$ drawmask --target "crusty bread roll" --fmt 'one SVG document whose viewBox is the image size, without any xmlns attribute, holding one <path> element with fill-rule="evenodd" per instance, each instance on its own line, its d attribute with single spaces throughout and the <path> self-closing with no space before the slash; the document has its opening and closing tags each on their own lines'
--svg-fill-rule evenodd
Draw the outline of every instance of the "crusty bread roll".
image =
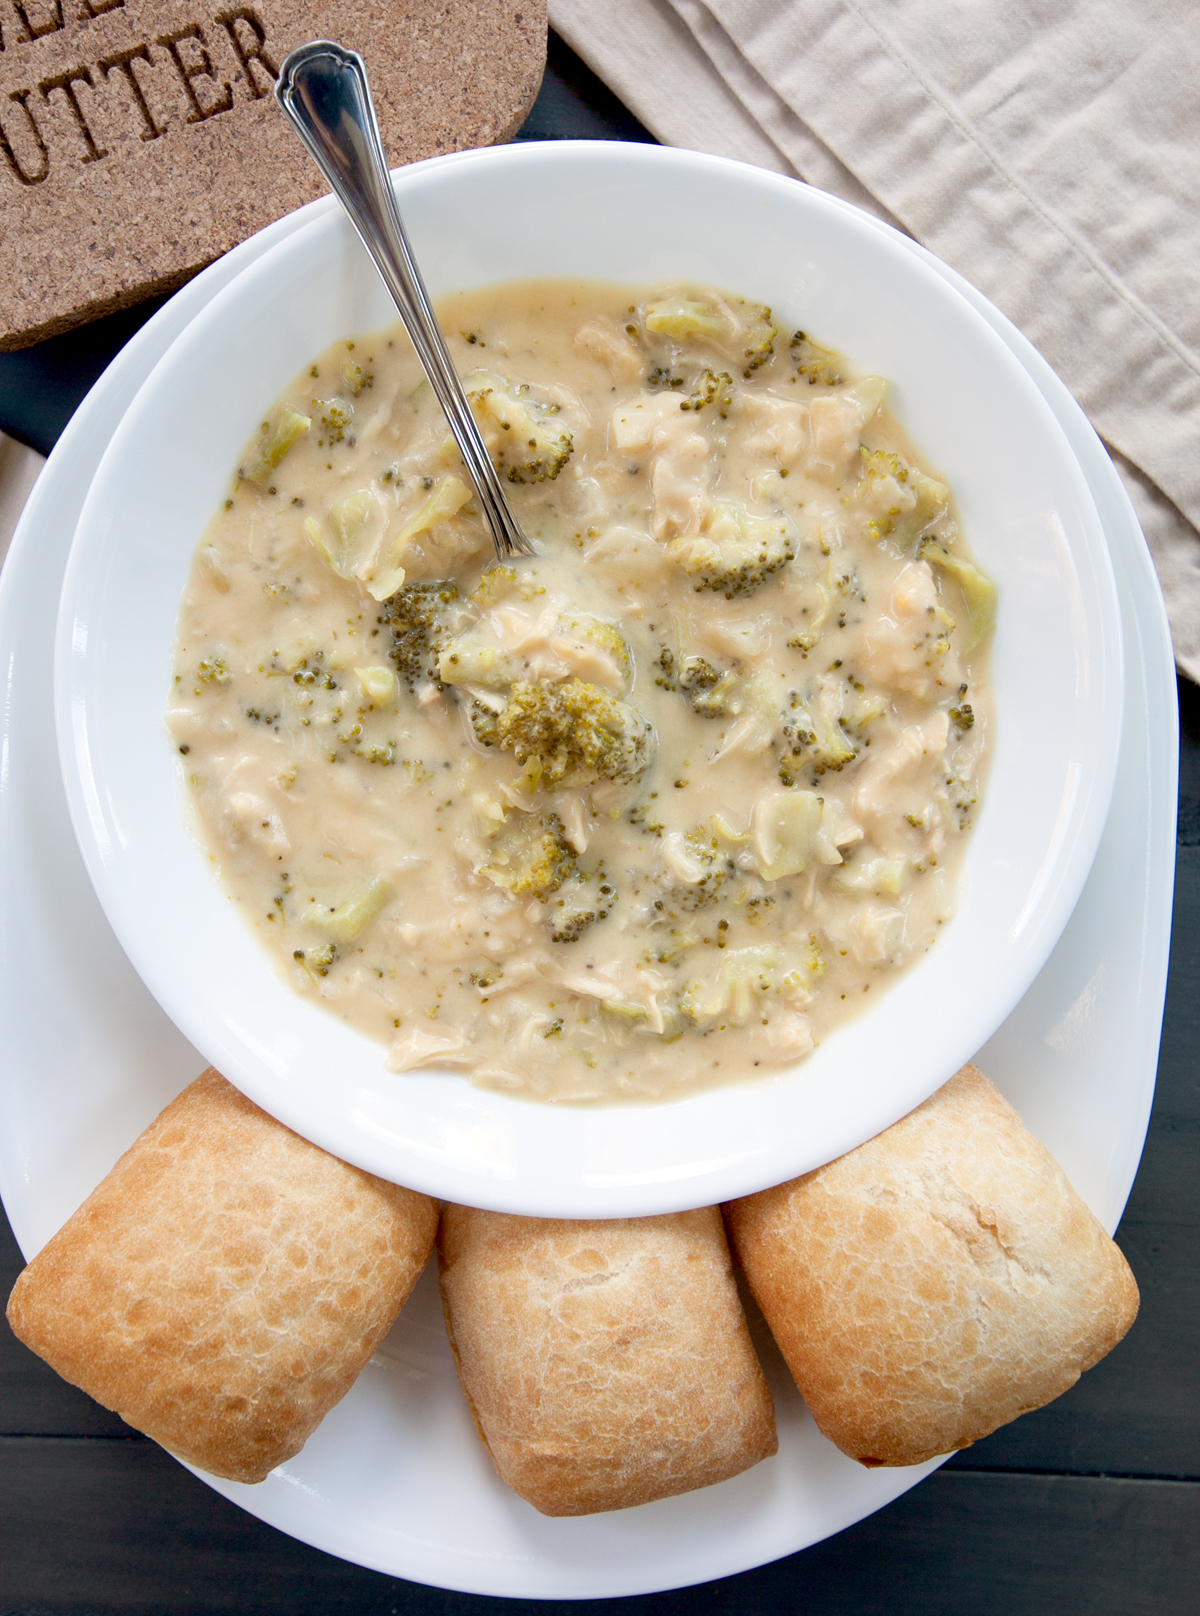
<svg viewBox="0 0 1200 1616">
<path fill-rule="evenodd" d="M 851 1153 L 801 1178 L 730 1204 L 725 1210 L 732 1242 L 756 1298 L 819 1428 L 846 1453 L 867 1465 L 910 1465 L 961 1448 L 1061 1394 L 1120 1340 L 1137 1315 L 1138 1289 L 1123 1257 L 1048 1153 L 984 1076 L 970 1064 L 909 1116 Z"/>
<path fill-rule="evenodd" d="M 163 1111 L 77 1212 L 17 1279 L 7 1310 L 15 1334 L 67 1379 L 177 1455 L 218 1476 L 255 1483 L 299 1450 L 329 1409 L 344 1395 L 395 1318 L 433 1248 L 437 1221 L 435 1202 L 341 1162 L 276 1122 L 210 1069 Z"/>
<path fill-rule="evenodd" d="M 477 1425 L 503 1480 L 544 1515 L 579 1515 L 631 1506 L 709 1485 L 739 1473 L 777 1451 L 772 1401 L 746 1327 L 718 1209 L 609 1221 L 546 1220 L 484 1212 L 452 1205 L 444 1207 L 439 1242 L 443 1297 L 450 1337 Z"/>
</svg>

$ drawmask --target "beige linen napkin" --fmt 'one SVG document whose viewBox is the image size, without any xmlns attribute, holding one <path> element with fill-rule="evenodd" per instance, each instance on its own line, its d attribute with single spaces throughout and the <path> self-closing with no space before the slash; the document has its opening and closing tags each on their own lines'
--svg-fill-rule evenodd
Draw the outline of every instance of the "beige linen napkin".
<svg viewBox="0 0 1200 1616">
<path fill-rule="evenodd" d="M 2 564 L 22 510 L 44 463 L 42 456 L 0 432 L 0 564 Z"/>
<path fill-rule="evenodd" d="M 899 225 L 978 285 L 1034 342 L 1066 381 L 1109 446 L 1142 521 L 1166 596 L 1179 666 L 1200 680 L 1200 148 L 1200 33 L 1187 0 L 1007 0 L 991 6 L 972 0 L 550 0 L 551 24 L 661 141 L 742 159 L 800 177 Z"/>
</svg>

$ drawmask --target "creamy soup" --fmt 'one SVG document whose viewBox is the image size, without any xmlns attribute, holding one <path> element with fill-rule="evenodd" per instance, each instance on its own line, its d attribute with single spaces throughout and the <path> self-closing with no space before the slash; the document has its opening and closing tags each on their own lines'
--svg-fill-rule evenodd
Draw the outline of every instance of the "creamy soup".
<svg viewBox="0 0 1200 1616">
<path fill-rule="evenodd" d="M 986 649 L 995 592 L 965 551 L 948 488 L 919 459 L 886 409 L 883 379 L 849 375 L 842 360 L 756 304 L 698 287 L 631 288 L 551 282 L 504 286 L 445 299 L 438 313 L 485 438 L 537 557 L 499 566 L 436 400 L 400 327 L 328 349 L 295 380 L 264 422 L 199 547 L 180 617 L 171 727 L 206 838 L 224 881 L 295 988 L 386 1045 L 389 1069 L 451 1068 L 480 1083 L 556 1102 L 666 1097 L 791 1065 L 933 943 L 953 909 L 956 874 L 987 751 Z"/>
</svg>

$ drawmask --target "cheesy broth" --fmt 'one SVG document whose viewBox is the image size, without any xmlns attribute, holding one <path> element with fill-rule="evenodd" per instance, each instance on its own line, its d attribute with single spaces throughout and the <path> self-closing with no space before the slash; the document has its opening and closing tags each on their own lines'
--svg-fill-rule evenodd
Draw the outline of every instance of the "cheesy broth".
<svg viewBox="0 0 1200 1616">
<path fill-rule="evenodd" d="M 387 1046 L 389 1068 L 452 1067 L 477 1082 L 552 1101 L 657 1099 L 791 1065 L 931 944 L 953 908 L 956 871 L 978 792 L 990 715 L 984 679 L 994 592 L 964 552 L 947 488 L 922 466 L 886 409 L 882 379 L 846 375 L 841 360 L 755 305 L 709 290 L 530 283 L 459 295 L 439 305 L 452 355 L 537 558 L 498 567 L 440 411 L 401 327 L 327 350 L 278 400 L 199 547 L 181 612 L 170 726 L 221 877 L 296 988 Z"/>
</svg>

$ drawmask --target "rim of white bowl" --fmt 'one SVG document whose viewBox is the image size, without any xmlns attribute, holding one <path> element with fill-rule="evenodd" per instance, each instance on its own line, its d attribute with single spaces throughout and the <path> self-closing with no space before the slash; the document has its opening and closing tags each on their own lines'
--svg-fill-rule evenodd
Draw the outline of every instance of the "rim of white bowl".
<svg viewBox="0 0 1200 1616">
<path fill-rule="evenodd" d="M 1071 508 L 1059 534 L 1075 574 L 1073 718 L 1088 729 L 1088 749 L 1062 786 L 1044 856 L 1010 928 L 1016 946 L 1003 952 L 981 993 L 988 1010 L 982 1021 L 970 1002 L 976 990 L 944 938 L 935 952 L 949 991 L 931 1035 L 918 1016 L 888 1010 L 916 995 L 881 994 L 879 1008 L 839 1029 L 814 1056 L 789 1072 L 657 1105 L 557 1108 L 473 1088 L 454 1073 L 388 1075 L 381 1049 L 291 994 L 242 922 L 225 923 L 231 955 L 285 994 L 300 1032 L 267 1042 L 257 1037 L 256 1007 L 227 980 L 223 1010 L 200 991 L 179 926 L 146 923 L 148 892 L 161 896 L 163 872 L 129 808 L 140 787 L 105 772 L 117 719 L 101 710 L 107 646 L 94 633 L 114 570 L 130 564 L 119 527 L 123 473 L 179 364 L 203 359 L 234 309 L 322 250 L 356 263 L 348 225 L 338 214 L 308 224 L 239 274 L 171 345 L 114 433 L 82 511 L 64 582 L 56 646 L 56 722 L 67 801 L 88 872 L 116 935 L 153 995 L 204 1057 L 285 1124 L 368 1171 L 459 1202 L 542 1216 L 643 1216 L 723 1200 L 788 1178 L 850 1149 L 920 1103 L 971 1055 L 1017 1003 L 1042 966 L 1074 907 L 1102 832 L 1115 772 L 1123 683 L 1118 601 L 1103 533 L 1085 478 L 1049 408 L 1013 355 L 962 296 L 910 253 L 889 266 L 911 290 L 923 283 L 948 321 L 972 332 L 1054 453 Z M 571 184 L 581 196 L 590 177 L 618 196 L 639 183 L 668 198 L 684 187 L 736 190 L 740 207 L 807 209 L 810 224 L 857 236 L 869 258 L 897 252 L 876 222 L 795 181 L 725 159 L 668 148 L 594 142 L 510 146 L 431 159 L 393 176 L 420 258 L 425 252 L 412 214 L 446 207 L 476 180 L 490 191 Z M 880 1055 L 861 1031 L 883 1019 L 891 1025 L 896 1065 L 886 1084 L 863 1091 L 865 1062 Z M 330 1082 L 328 1056 L 367 1061 L 353 1091 Z M 662 251 L 627 281 L 643 284 L 683 273 Z M 816 1084 L 831 1068 L 859 1105 Z M 989 809 L 989 796 L 966 857 L 965 886 Z M 502 277 L 465 271 L 458 285 L 479 285 Z M 185 830 L 197 870 L 207 857 Z M 174 767 L 159 715 L 164 769 Z M 176 785 L 176 830 L 182 823 L 182 790 Z M 304 348 L 279 385 L 308 357 Z M 666 1149 L 682 1133 L 694 1143 Z M 736 289 L 753 296 L 747 276 Z"/>
</svg>

